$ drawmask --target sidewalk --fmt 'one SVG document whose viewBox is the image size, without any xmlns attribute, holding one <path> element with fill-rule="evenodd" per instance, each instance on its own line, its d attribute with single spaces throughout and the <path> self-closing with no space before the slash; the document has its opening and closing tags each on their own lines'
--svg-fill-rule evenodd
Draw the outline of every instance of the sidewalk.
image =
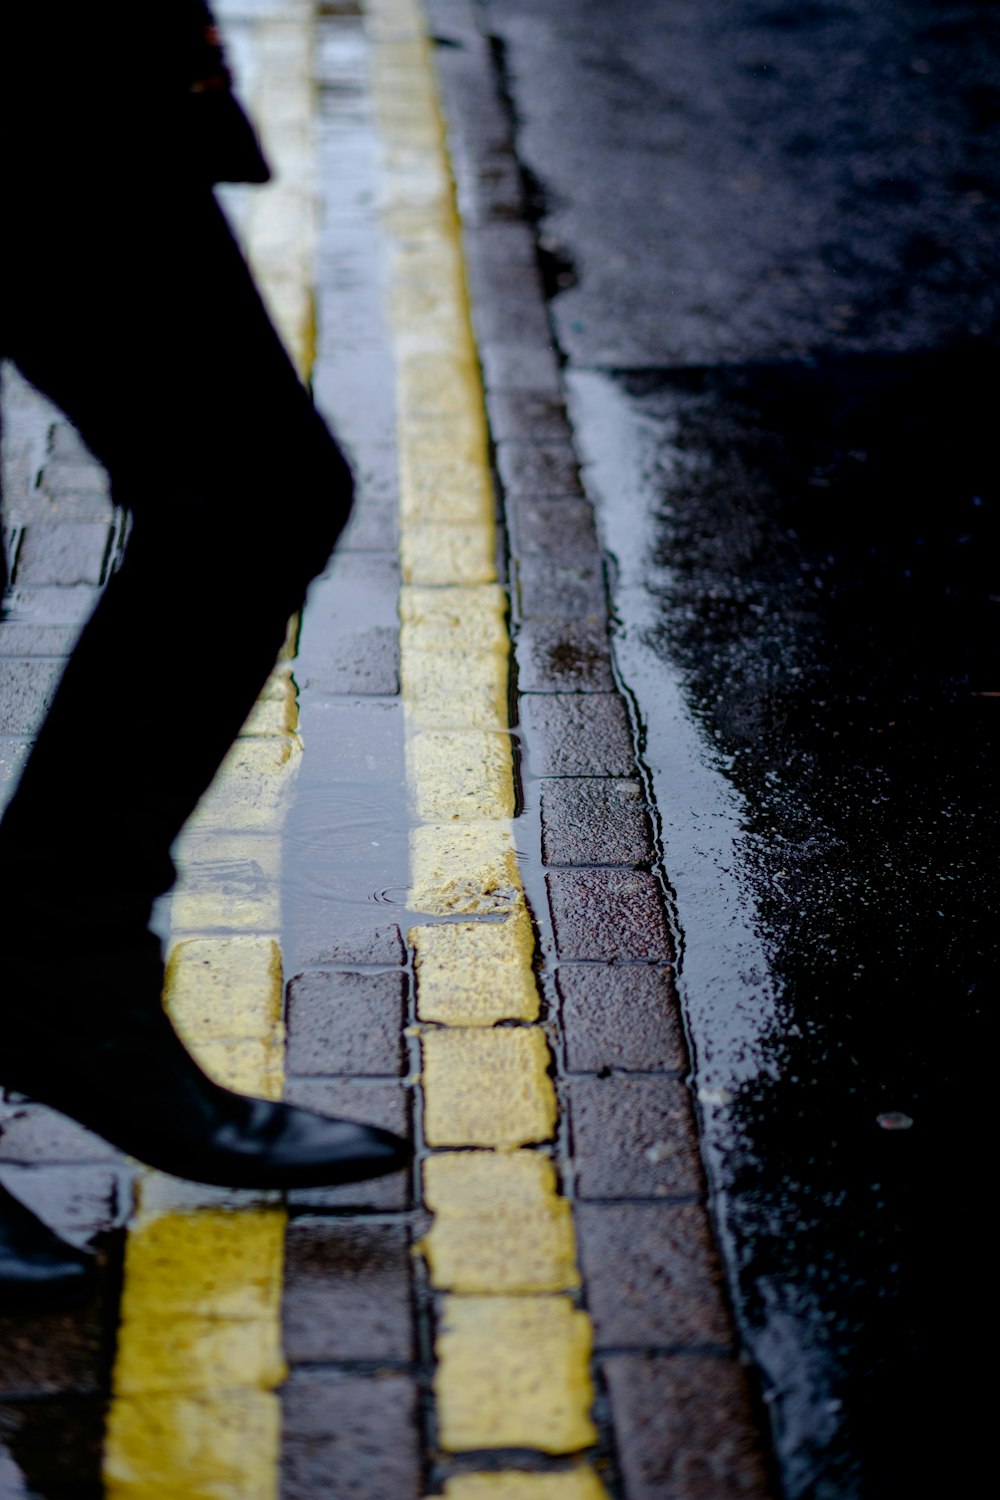
<svg viewBox="0 0 1000 1500">
<path fill-rule="evenodd" d="M 207 1066 L 229 1081 L 414 1132 L 415 1177 L 261 1203 L 141 1174 L 98 1142 L 32 1104 L 3 1105 L 0 1165 L 7 1183 L 64 1228 L 105 1234 L 106 1277 L 95 1304 L 75 1314 L 0 1321 L 0 1500 L 31 1495 L 356 1497 L 360 1500 L 579 1500 L 765 1496 L 768 1484 L 712 1242 L 672 977 L 674 939 L 649 800 L 627 702 L 617 693 L 608 642 L 604 563 L 574 457 L 519 170 L 488 46 L 467 0 L 432 0 L 427 25 L 440 44 L 428 50 L 412 0 L 312 6 L 225 3 L 237 75 L 280 171 L 281 198 L 238 196 L 233 207 L 290 343 L 354 461 L 362 485 L 358 513 L 327 576 L 312 592 L 294 657 L 280 667 L 182 850 L 183 879 L 168 919 L 174 960 L 167 1002 Z M 70 429 L 4 372 L 5 516 L 16 557 L 10 614 L 0 628 L 0 756 L 12 775 L 78 622 L 111 565 L 122 527 Z M 437 70 L 461 222 L 456 221 L 432 91 Z"/>
</svg>

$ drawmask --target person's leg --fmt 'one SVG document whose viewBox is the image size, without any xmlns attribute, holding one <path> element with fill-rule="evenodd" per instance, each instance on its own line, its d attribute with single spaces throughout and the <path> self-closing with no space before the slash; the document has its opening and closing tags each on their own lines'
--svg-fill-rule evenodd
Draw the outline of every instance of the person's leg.
<svg viewBox="0 0 1000 1500">
<path fill-rule="evenodd" d="M 162 960 L 145 928 L 152 900 L 170 884 L 169 848 L 250 712 L 310 578 L 322 567 L 350 506 L 350 473 L 295 376 L 210 196 L 177 193 L 162 203 L 97 210 L 94 237 L 70 264 L 47 248 L 48 278 L 23 267 L 40 299 L 38 317 L 14 317 L 7 347 L 27 376 L 62 406 L 111 474 L 114 492 L 132 511 L 133 527 L 124 564 L 112 578 L 74 653 L 0 830 L 0 918 L 5 928 L 4 1082 L 53 1104 L 152 1165 L 227 1185 L 279 1186 L 348 1180 L 398 1168 L 407 1160 L 407 1147 L 388 1133 L 230 1094 L 209 1083 L 179 1045 L 159 1006 Z"/>
<path fill-rule="evenodd" d="M 123 566 L 110 583 L 74 654 L 0 832 L 0 853 L 9 848 L 51 874 L 54 862 L 66 863 L 66 919 L 92 931 L 122 915 L 126 924 L 171 881 L 167 852 L 243 723 L 278 654 L 289 617 L 301 603 L 309 579 L 322 568 L 350 508 L 350 472 L 287 361 L 213 200 L 206 194 L 180 197 L 158 221 L 151 208 L 108 226 L 107 245 L 90 246 L 43 316 L 13 329 L 10 350 L 26 375 L 63 407 L 111 474 L 115 497 L 132 510 L 132 533 Z M 101 910 L 81 910 L 79 903 L 99 885 Z M 26 891 L 13 860 L 7 863 L 20 892 Z"/>
</svg>

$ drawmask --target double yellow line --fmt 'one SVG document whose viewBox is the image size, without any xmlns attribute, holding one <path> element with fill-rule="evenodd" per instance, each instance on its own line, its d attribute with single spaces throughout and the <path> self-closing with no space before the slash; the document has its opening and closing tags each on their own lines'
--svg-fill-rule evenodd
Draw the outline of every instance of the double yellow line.
<svg viewBox="0 0 1000 1500">
<path fill-rule="evenodd" d="M 505 594 L 497 582 L 494 502 L 478 363 L 469 320 L 459 227 L 423 18 L 416 0 L 367 0 L 374 103 L 382 151 L 380 199 L 390 262 L 390 321 L 396 365 L 402 556 L 401 665 L 409 777 L 417 823 L 411 841 L 411 907 L 429 916 L 409 933 L 415 955 L 426 1143 L 422 1187 L 434 1222 L 422 1245 L 432 1285 L 441 1292 L 436 1381 L 438 1445 L 445 1455 L 531 1448 L 569 1460 L 558 1472 L 464 1472 L 446 1481 L 447 1500 L 600 1500 L 604 1488 L 581 1455 L 592 1443 L 589 1320 L 572 1298 L 579 1284 L 571 1215 L 545 1146 L 553 1140 L 557 1108 L 533 965 L 534 938 L 513 840 L 514 783 L 508 700 L 509 654 Z M 215 1195 L 149 1176 L 128 1241 L 123 1308 L 105 1467 L 107 1494 L 115 1500 L 271 1500 L 279 1488 L 280 1291 L 285 1217 L 276 1205 L 234 1208 Z M 275 1096 L 282 1086 L 279 834 L 299 755 L 290 669 L 280 667 L 189 841 L 189 879 L 174 905 L 178 934 L 167 995 L 175 1020 L 208 1068 L 237 1087 Z M 247 222 L 250 254 L 303 365 L 309 363 L 312 230 L 301 141 L 302 101 L 308 106 L 310 3 L 284 0 L 258 34 L 282 65 L 273 75 L 299 79 L 300 98 L 253 99 L 282 174 Z M 199 884 L 199 869 L 218 869 L 220 859 L 263 871 L 259 892 L 234 906 Z"/>
</svg>

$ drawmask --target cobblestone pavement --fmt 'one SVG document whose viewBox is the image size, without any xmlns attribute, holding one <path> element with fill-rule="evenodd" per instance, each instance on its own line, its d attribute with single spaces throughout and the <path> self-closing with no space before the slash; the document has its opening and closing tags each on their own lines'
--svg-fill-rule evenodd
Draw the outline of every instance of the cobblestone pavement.
<svg viewBox="0 0 1000 1500">
<path fill-rule="evenodd" d="M 66 1233 L 100 1245 L 104 1276 L 92 1303 L 74 1312 L 0 1318 L 0 1497 L 357 1497 L 361 1500 L 579 1500 L 765 1496 L 770 1486 L 751 1384 L 738 1355 L 711 1233 L 672 975 L 674 937 L 650 800 L 627 702 L 617 690 L 608 643 L 604 562 L 576 466 L 521 179 L 490 52 L 466 0 L 369 0 L 368 4 L 228 0 L 221 8 L 237 73 L 279 172 L 278 187 L 229 199 L 285 335 L 352 456 L 362 485 L 358 513 L 218 783 L 182 842 L 180 887 L 162 921 L 172 952 L 166 1003 L 204 1065 L 232 1084 L 413 1131 L 415 1177 L 292 1196 L 288 1205 L 194 1188 L 142 1171 L 76 1127 L 20 1098 L 2 1105 L 2 1179 Z M 0 757 L 10 784 L 78 627 L 123 542 L 99 472 L 65 421 L 5 371 L 5 536 L 14 571 L 0 636 Z"/>
</svg>

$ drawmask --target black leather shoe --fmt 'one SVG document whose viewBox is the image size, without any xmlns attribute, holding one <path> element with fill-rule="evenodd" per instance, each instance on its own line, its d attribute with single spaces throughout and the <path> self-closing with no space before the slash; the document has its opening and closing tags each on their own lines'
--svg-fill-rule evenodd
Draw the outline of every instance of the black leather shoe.
<svg viewBox="0 0 1000 1500">
<path fill-rule="evenodd" d="M 64 1241 L 0 1184 L 0 1307 L 7 1309 L 24 1307 L 30 1304 L 73 1301 L 86 1294 L 93 1284 L 96 1263 L 93 1256 Z"/>
<path fill-rule="evenodd" d="M 69 995 L 33 994 L 29 974 L 18 989 L 19 1003 L 5 1018 L 0 1064 L 3 1084 L 67 1115 L 139 1161 L 173 1175 L 229 1188 L 288 1189 L 342 1184 L 374 1177 L 405 1168 L 412 1155 L 408 1142 L 379 1127 L 324 1116 L 286 1103 L 257 1099 L 228 1090 L 207 1077 L 179 1039 L 159 1001 L 162 973 L 157 956 L 153 970 L 148 950 L 101 964 L 107 985 L 74 971 Z M 146 1000 L 127 1009 L 109 994 L 130 977 Z M 43 970 L 47 989 L 52 972 Z"/>
</svg>

